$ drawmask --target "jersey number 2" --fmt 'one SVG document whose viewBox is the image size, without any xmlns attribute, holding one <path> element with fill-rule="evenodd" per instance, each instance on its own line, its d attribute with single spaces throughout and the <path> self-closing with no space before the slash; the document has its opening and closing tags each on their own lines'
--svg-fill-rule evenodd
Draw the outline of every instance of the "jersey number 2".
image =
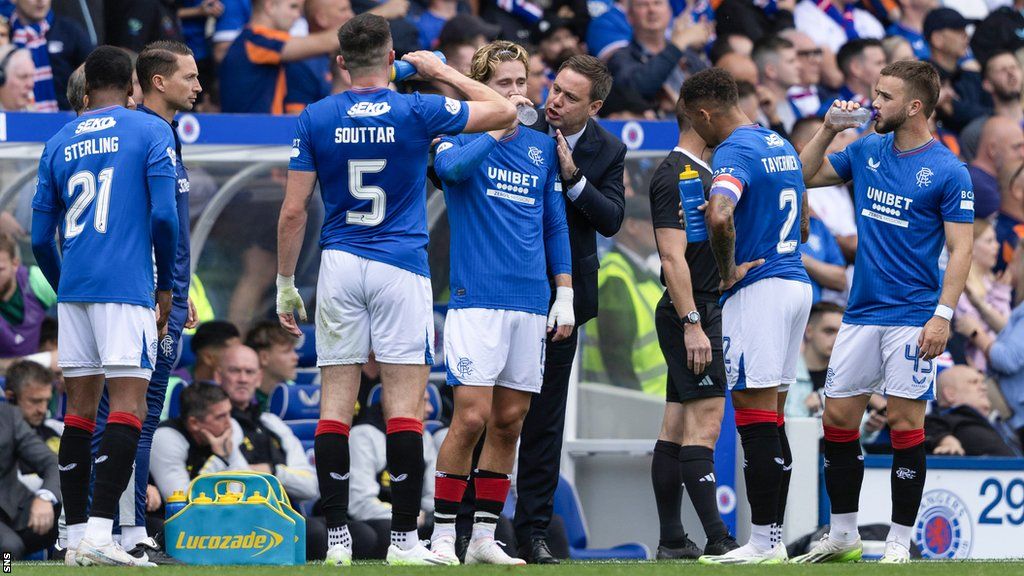
<svg viewBox="0 0 1024 576">
<path fill-rule="evenodd" d="M 370 210 L 365 212 L 347 211 L 346 220 L 348 224 L 359 225 L 372 227 L 380 224 L 385 219 L 386 201 L 386 192 L 378 186 L 363 185 L 362 179 L 364 174 L 381 172 L 387 164 L 387 160 L 379 159 L 375 160 L 348 160 L 348 173 L 349 191 L 353 197 L 362 200 L 368 200 L 372 203 Z"/>
<path fill-rule="evenodd" d="M 794 252 L 798 245 L 798 241 L 788 239 L 790 234 L 797 219 L 799 203 L 796 190 L 792 188 L 781 189 L 779 200 L 779 210 L 788 210 L 786 218 L 780 231 L 780 239 L 776 248 L 778 254 L 785 254 Z"/>
<path fill-rule="evenodd" d="M 94 229 L 101 234 L 106 233 L 112 179 L 114 171 L 113 166 L 102 170 L 96 175 L 89 171 L 79 171 L 70 177 L 67 184 L 69 199 L 75 199 L 65 215 L 65 238 L 71 238 L 83 233 L 85 225 L 78 222 L 82 215 L 91 203 L 95 200 L 96 204 L 94 211 Z M 97 196 L 97 179 L 99 184 Z"/>
</svg>

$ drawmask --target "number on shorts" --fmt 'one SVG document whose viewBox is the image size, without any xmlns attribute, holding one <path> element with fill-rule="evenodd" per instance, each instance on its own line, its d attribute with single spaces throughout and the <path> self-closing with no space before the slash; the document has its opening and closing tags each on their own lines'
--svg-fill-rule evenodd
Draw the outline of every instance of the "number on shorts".
<svg viewBox="0 0 1024 576">
<path fill-rule="evenodd" d="M 350 224 L 368 226 L 372 227 L 380 224 L 384 220 L 386 207 L 386 193 L 381 187 L 364 185 L 362 181 L 363 175 L 367 173 L 380 173 L 386 165 L 387 160 L 380 159 L 378 160 L 349 160 L 348 166 L 349 188 L 351 194 L 354 198 L 371 201 L 371 208 L 368 212 L 348 211 L 346 217 L 346 222 Z"/>
<path fill-rule="evenodd" d="M 779 202 L 779 210 L 787 210 L 788 204 L 788 212 L 784 223 L 780 231 L 780 239 L 776 249 L 778 254 L 785 254 L 794 252 L 797 248 L 798 244 L 798 240 L 787 240 L 796 221 L 799 207 L 799 203 L 796 190 L 792 188 L 787 188 L 780 191 Z"/>
<path fill-rule="evenodd" d="M 96 200 L 94 211 L 94 227 L 96 231 L 102 234 L 106 232 L 112 179 L 114 171 L 114 167 L 108 167 L 99 172 L 98 176 L 87 170 L 79 171 L 70 177 L 67 184 L 69 198 L 75 198 L 65 217 L 65 238 L 72 238 L 82 233 L 86 226 L 78 221 L 91 203 Z M 97 197 L 97 179 L 99 184 Z"/>
</svg>

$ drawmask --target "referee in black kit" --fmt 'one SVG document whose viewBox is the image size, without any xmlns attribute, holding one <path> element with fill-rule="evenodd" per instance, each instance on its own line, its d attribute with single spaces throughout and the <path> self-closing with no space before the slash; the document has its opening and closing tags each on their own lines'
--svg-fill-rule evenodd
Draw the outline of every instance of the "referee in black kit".
<svg viewBox="0 0 1024 576">
<path fill-rule="evenodd" d="M 719 435 L 727 386 L 722 345 L 722 313 L 718 304 L 720 275 L 709 241 L 689 243 L 679 214 L 680 198 L 679 188 L 680 174 L 689 168 L 699 173 L 706 200 L 711 185 L 710 150 L 685 119 L 681 97 L 675 106 L 680 135 L 678 144 L 655 170 L 650 187 L 651 215 L 662 265 L 661 281 L 667 288 L 656 309 L 655 319 L 659 342 L 668 367 L 665 409 L 662 426 L 654 451 L 651 473 L 660 524 L 660 535 L 657 559 L 695 559 L 702 554 L 719 555 L 738 547 L 718 512 L 714 464 L 714 448 Z M 701 521 L 707 540 L 703 551 L 688 537 L 681 523 L 681 501 L 683 484 Z"/>
</svg>

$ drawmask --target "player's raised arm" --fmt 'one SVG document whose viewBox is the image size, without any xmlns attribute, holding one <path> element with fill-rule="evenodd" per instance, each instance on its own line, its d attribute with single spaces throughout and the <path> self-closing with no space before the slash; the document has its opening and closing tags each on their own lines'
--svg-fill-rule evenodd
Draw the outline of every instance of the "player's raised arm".
<svg viewBox="0 0 1024 576">
<path fill-rule="evenodd" d="M 832 109 L 853 110 L 860 107 L 858 103 L 836 100 L 826 115 L 825 120 L 811 139 L 804 147 L 800 154 L 800 158 L 803 168 L 803 175 L 805 184 L 808 188 L 837 185 L 842 184 L 847 178 L 843 178 L 826 155 L 826 151 L 829 145 L 838 133 L 852 126 L 848 123 L 844 125 L 832 119 Z"/>
<path fill-rule="evenodd" d="M 426 79 L 442 82 L 458 90 L 467 100 L 469 116 L 463 132 L 472 133 L 503 129 L 512 125 L 516 116 L 515 106 L 510 101 L 487 86 L 469 78 L 444 63 L 432 52 L 418 51 L 404 55 L 402 59 L 412 64 L 420 76 Z"/>
<path fill-rule="evenodd" d="M 481 163 L 497 145 L 497 141 L 491 134 L 487 133 L 464 143 L 454 138 L 446 137 L 438 144 L 435 152 L 434 169 L 438 177 L 445 183 L 459 183 L 471 176 Z"/>
<path fill-rule="evenodd" d="M 303 37 L 290 37 L 282 48 L 280 57 L 282 61 L 289 62 L 301 60 L 323 54 L 336 53 L 339 48 L 339 39 L 335 30 L 326 30 Z"/>
</svg>

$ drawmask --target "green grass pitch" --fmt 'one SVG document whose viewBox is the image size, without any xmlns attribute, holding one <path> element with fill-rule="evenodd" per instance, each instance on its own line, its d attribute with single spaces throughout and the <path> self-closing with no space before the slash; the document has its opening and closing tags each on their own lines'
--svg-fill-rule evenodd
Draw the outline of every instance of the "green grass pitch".
<svg viewBox="0 0 1024 576">
<path fill-rule="evenodd" d="M 276 576 L 299 574 L 303 576 L 326 576 L 443 575 L 451 573 L 478 576 L 521 574 L 543 576 L 677 576 L 684 572 L 693 576 L 741 574 L 749 575 L 776 574 L 783 576 L 840 576 L 865 574 L 892 576 L 1024 576 L 1024 562 L 953 562 L 921 561 L 906 565 L 884 566 L 870 562 L 840 565 L 718 566 L 705 566 L 680 562 L 567 563 L 557 566 L 502 567 L 498 566 L 429 567 L 423 568 L 389 567 L 379 563 L 359 563 L 349 568 L 337 568 L 311 564 L 303 567 L 279 566 L 195 566 L 144 568 L 109 568 L 103 567 L 69 568 L 53 563 L 13 563 L 11 574 L 29 576 L 66 576 L 70 573 L 85 576 L 122 576 L 126 574 L 150 574 L 164 576 Z"/>
</svg>

